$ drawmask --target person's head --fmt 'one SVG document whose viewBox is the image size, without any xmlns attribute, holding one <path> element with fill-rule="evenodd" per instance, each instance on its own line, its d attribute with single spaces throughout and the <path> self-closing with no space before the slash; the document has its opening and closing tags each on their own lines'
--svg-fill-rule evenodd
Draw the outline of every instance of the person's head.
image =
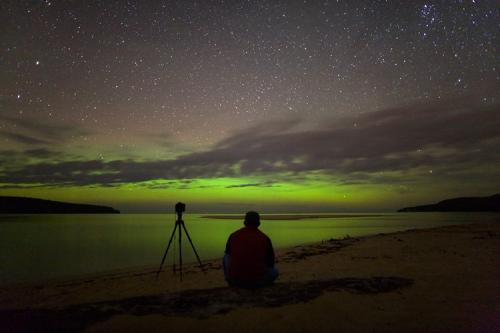
<svg viewBox="0 0 500 333">
<path fill-rule="evenodd" d="M 248 227 L 258 227 L 260 224 L 260 215 L 256 212 L 252 211 L 248 211 L 245 216 L 244 225 Z"/>
</svg>

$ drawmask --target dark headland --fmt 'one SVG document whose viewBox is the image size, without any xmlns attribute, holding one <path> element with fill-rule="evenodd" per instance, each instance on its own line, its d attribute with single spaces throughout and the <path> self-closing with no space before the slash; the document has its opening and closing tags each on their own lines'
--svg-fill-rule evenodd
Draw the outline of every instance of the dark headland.
<svg viewBox="0 0 500 333">
<path fill-rule="evenodd" d="M 449 199 L 441 201 L 435 204 L 431 204 L 412 207 L 408 207 L 398 210 L 398 212 L 482 212 L 480 211 L 489 212 L 500 212 L 500 194 L 496 194 L 488 197 L 465 197 Z"/>
<path fill-rule="evenodd" d="M 94 205 L 69 203 L 25 197 L 0 196 L 0 214 L 119 214 L 119 211 L 111 207 Z"/>
</svg>

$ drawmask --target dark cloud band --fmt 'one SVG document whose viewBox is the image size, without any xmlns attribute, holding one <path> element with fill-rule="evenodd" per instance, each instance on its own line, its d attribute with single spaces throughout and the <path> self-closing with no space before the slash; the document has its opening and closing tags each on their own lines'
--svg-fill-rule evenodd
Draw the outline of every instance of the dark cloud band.
<svg viewBox="0 0 500 333">
<path fill-rule="evenodd" d="M 473 162 L 477 165 L 500 163 L 500 154 L 496 148 L 500 140 L 500 105 L 475 104 L 463 100 L 455 101 L 427 103 L 372 112 L 333 122 L 307 130 L 300 130 L 301 123 L 298 119 L 262 124 L 233 135 L 218 143 L 211 150 L 184 155 L 172 160 L 149 161 L 117 160 L 106 162 L 101 160 L 50 162 L 40 163 L 4 170 L 0 176 L 0 183 L 38 183 L 69 185 L 104 185 L 145 181 L 157 179 L 184 179 L 220 177 L 234 177 L 288 172 L 297 173 L 315 171 L 344 175 L 355 183 L 352 174 L 405 170 L 430 165 L 454 167 Z M 238 186 L 264 186 L 252 183 Z"/>
</svg>

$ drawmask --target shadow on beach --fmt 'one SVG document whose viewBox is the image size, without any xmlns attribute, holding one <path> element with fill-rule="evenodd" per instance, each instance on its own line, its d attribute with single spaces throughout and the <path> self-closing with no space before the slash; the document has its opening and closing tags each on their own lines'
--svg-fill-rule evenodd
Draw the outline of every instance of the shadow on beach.
<svg viewBox="0 0 500 333">
<path fill-rule="evenodd" d="M 74 305 L 59 309 L 0 310 L 0 324 L 6 331 L 19 332 L 38 332 L 81 331 L 98 322 L 104 321 L 116 315 L 130 315 L 141 316 L 155 314 L 167 316 L 184 316 L 200 318 L 206 318 L 213 315 L 222 314 L 244 307 L 279 307 L 285 305 L 307 302 L 320 296 L 325 292 L 345 291 L 357 294 L 375 294 L 393 291 L 413 285 L 413 280 L 399 277 L 382 277 L 360 278 L 344 278 L 286 283 L 278 283 L 270 287 L 254 290 L 223 287 L 200 290 L 188 290 L 175 293 L 136 297 L 119 300 Z"/>
</svg>

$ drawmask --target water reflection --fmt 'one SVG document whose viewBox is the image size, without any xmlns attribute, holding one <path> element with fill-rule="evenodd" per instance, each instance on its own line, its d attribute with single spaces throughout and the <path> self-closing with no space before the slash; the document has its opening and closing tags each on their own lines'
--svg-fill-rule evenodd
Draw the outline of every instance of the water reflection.
<svg viewBox="0 0 500 333">
<path fill-rule="evenodd" d="M 148 265 L 158 265 L 174 226 L 175 218 L 174 214 L 123 214 L 119 215 L 8 215 L 0 216 L 0 283 L 31 281 Z M 276 249 L 302 244 L 310 243 L 328 239 L 390 232 L 414 228 L 422 228 L 445 225 L 498 220 L 498 214 L 478 213 L 392 213 L 377 216 L 369 215 L 337 218 L 262 221 L 261 229 L 269 235 Z M 203 218 L 199 215 L 186 214 L 184 220 L 202 260 L 222 257 L 225 243 L 229 234 L 242 226 L 242 221 Z M 185 241 L 182 254 L 185 262 L 195 261 L 194 255 Z M 173 258 L 167 258 L 166 265 L 170 265 Z"/>
</svg>

